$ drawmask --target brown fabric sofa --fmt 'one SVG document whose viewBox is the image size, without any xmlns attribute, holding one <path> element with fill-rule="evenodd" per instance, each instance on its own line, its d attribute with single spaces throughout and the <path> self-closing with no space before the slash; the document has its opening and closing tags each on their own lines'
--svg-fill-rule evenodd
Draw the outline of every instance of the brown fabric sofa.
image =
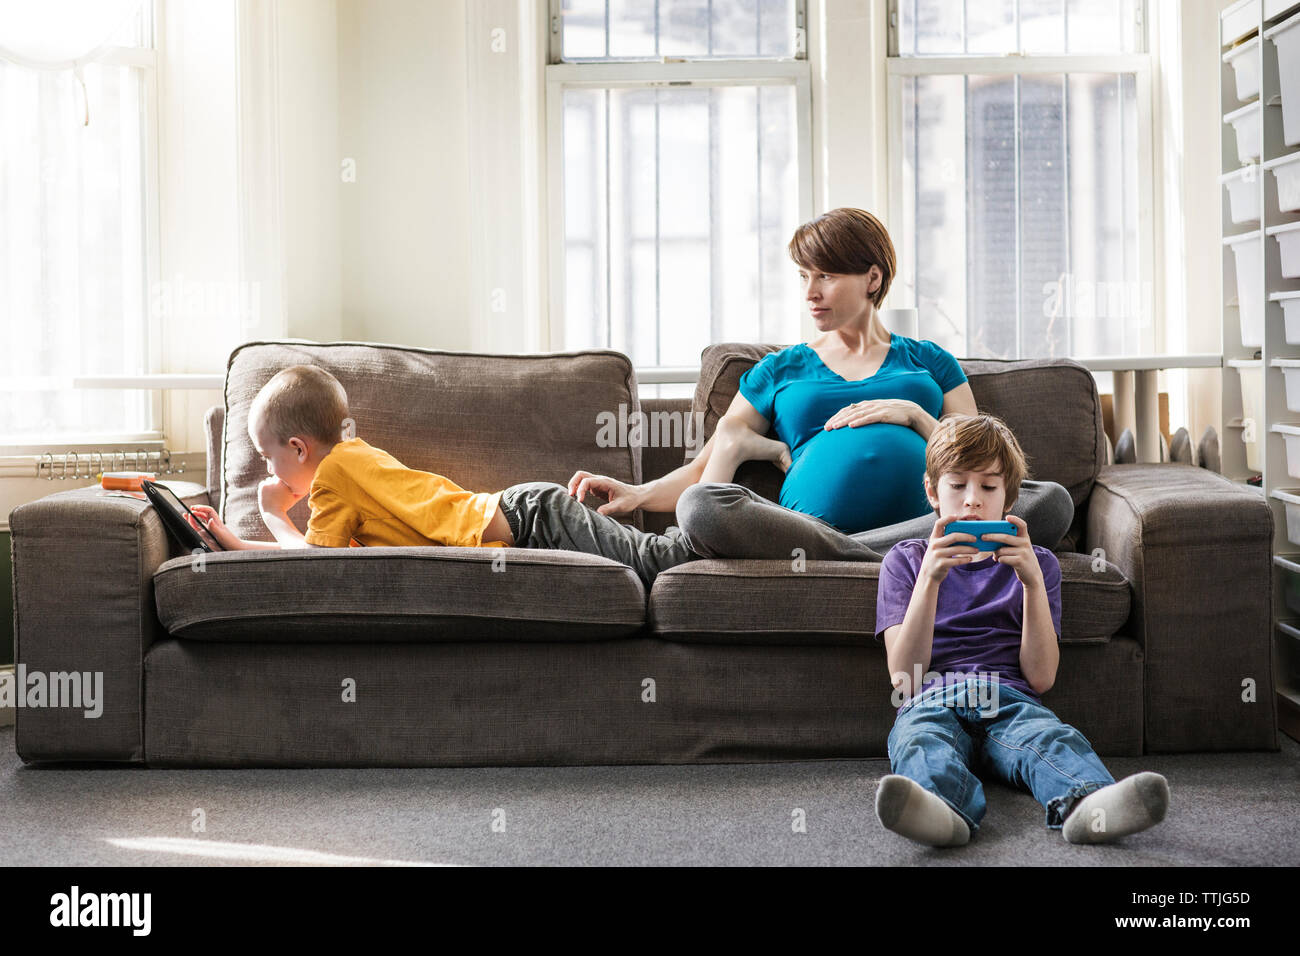
<svg viewBox="0 0 1300 956">
<path fill-rule="evenodd" d="M 11 513 L 17 657 L 28 672 L 102 672 L 103 716 L 68 708 L 18 708 L 15 743 L 23 761 L 125 761 L 157 766 L 408 766 L 716 762 L 883 756 L 894 713 L 883 648 L 873 641 L 878 566 L 870 563 L 700 560 L 662 573 L 648 595 L 632 570 L 602 557 L 512 548 L 501 562 L 489 549 L 381 548 L 220 553 L 197 561 L 169 539 L 152 507 L 132 499 L 97 497 L 93 488 L 55 493 Z M 1072 360 L 978 361 L 962 361 L 980 408 L 1006 418 L 1029 455 L 1033 478 L 1058 481 L 1072 493 L 1077 520 L 1057 549 L 1063 572 L 1061 667 L 1044 703 L 1082 730 L 1101 754 L 1277 748 L 1270 641 L 1272 515 L 1259 494 L 1203 469 L 1182 465 L 1106 465 L 1099 399 L 1090 373 Z M 412 467 L 439 472 L 476 491 L 528 480 L 566 481 L 578 467 L 637 483 L 682 464 L 684 448 L 598 442 L 598 415 L 641 412 L 633 369 L 625 356 L 608 350 L 542 355 L 474 355 L 369 344 L 286 342 L 246 343 L 230 355 L 224 404 L 209 411 L 209 487 L 189 500 L 214 505 L 237 534 L 270 540 L 256 508 L 256 485 L 265 473 L 244 429 L 252 397 L 277 369 L 296 363 L 322 364 L 346 386 L 358 435 Z M 702 414 L 707 438 L 730 401 L 741 373 L 774 346 L 724 344 L 706 349 L 694 400 L 649 402 L 645 412 Z M 745 465 L 737 479 L 774 498 L 781 476 L 771 465 Z M 634 524 L 662 531 L 672 515 L 637 515 Z M 290 515 L 305 528 L 305 500 Z"/>
</svg>

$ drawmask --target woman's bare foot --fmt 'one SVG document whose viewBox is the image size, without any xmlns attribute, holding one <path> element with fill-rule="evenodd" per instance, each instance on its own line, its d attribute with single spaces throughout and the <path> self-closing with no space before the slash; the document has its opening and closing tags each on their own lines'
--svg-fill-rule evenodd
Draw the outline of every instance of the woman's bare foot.
<svg viewBox="0 0 1300 956">
<path fill-rule="evenodd" d="M 724 416 L 719 422 L 714 438 L 715 444 L 700 481 L 729 483 L 734 480 L 735 471 L 741 463 L 752 460 L 772 461 L 784 474 L 792 464 L 789 447 L 783 442 L 759 435 L 742 422 L 729 416 Z"/>
</svg>

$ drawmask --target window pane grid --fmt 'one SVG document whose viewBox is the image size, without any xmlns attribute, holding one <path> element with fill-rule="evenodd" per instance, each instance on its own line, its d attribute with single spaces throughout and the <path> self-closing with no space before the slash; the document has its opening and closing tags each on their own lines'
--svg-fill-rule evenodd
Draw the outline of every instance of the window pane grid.
<svg viewBox="0 0 1300 956">
<path fill-rule="evenodd" d="M 953 0 L 898 0 L 897 52 L 901 56 L 1001 55 L 1008 53 L 1045 54 L 1120 54 L 1141 52 L 1141 32 L 1138 26 L 1143 0 L 961 0 L 959 17 L 954 17 Z"/>
<path fill-rule="evenodd" d="M 911 238 L 901 286 L 919 308 L 921 333 L 956 353 L 975 357 L 1014 358 L 1076 354 L 1119 354 L 1144 348 L 1145 298 L 1137 280 L 1136 82 L 1133 74 L 1070 74 L 904 76 L 903 81 L 904 160 L 902 174 L 904 229 Z"/>
<path fill-rule="evenodd" d="M 694 59 L 755 59 L 795 57 L 796 15 L 802 11 L 805 0 L 594 0 L 565 0 L 555 6 L 560 25 L 557 61 L 580 62 L 656 60 L 664 57 Z"/>
<path fill-rule="evenodd" d="M 794 85 L 694 86 L 687 88 L 568 89 L 563 92 L 563 166 L 565 277 L 566 297 L 561 329 L 564 348 L 605 347 L 623 350 L 637 365 L 694 366 L 704 346 L 723 339 L 793 341 L 799 333 L 794 274 L 783 246 L 797 224 L 797 162 Z M 601 249 L 605 262 L 594 261 L 593 248 Z"/>
</svg>

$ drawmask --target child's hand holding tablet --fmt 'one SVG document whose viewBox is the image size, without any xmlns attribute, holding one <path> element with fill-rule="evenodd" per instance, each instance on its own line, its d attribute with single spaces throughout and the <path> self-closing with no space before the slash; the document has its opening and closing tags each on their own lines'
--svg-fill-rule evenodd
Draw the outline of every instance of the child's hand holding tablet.
<svg viewBox="0 0 1300 956">
<path fill-rule="evenodd" d="M 198 519 L 172 489 L 163 484 L 145 479 L 141 479 L 141 488 L 168 530 L 185 548 L 193 550 L 216 551 L 227 550 L 227 546 L 202 521 L 210 522 L 209 518 Z M 204 509 L 215 517 L 215 511 L 197 504 L 195 508 Z"/>
<path fill-rule="evenodd" d="M 213 538 L 226 550 L 236 550 L 241 548 L 241 542 L 222 521 L 215 509 L 205 505 L 192 505 L 190 509 L 191 514 L 186 515 L 186 520 L 201 533 L 207 533 Z"/>
</svg>

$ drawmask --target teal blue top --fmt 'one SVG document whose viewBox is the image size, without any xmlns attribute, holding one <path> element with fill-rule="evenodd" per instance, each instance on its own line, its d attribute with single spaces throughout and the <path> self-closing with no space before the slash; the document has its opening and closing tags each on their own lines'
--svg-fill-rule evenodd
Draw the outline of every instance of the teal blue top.
<svg viewBox="0 0 1300 956">
<path fill-rule="evenodd" d="M 829 369 L 809 345 L 801 343 L 767 355 L 740 378 L 739 392 L 773 425 L 779 438 L 791 448 L 792 464 L 784 479 L 779 502 L 788 508 L 821 518 L 846 533 L 861 533 L 933 512 L 923 488 L 926 440 L 912 428 L 885 422 L 826 430 L 823 424 L 847 404 L 871 399 L 905 399 L 916 403 L 936 419 L 941 415 L 944 394 L 968 380 L 955 357 L 936 343 L 891 333 L 891 346 L 878 372 L 864 380 L 848 381 Z"/>
</svg>

